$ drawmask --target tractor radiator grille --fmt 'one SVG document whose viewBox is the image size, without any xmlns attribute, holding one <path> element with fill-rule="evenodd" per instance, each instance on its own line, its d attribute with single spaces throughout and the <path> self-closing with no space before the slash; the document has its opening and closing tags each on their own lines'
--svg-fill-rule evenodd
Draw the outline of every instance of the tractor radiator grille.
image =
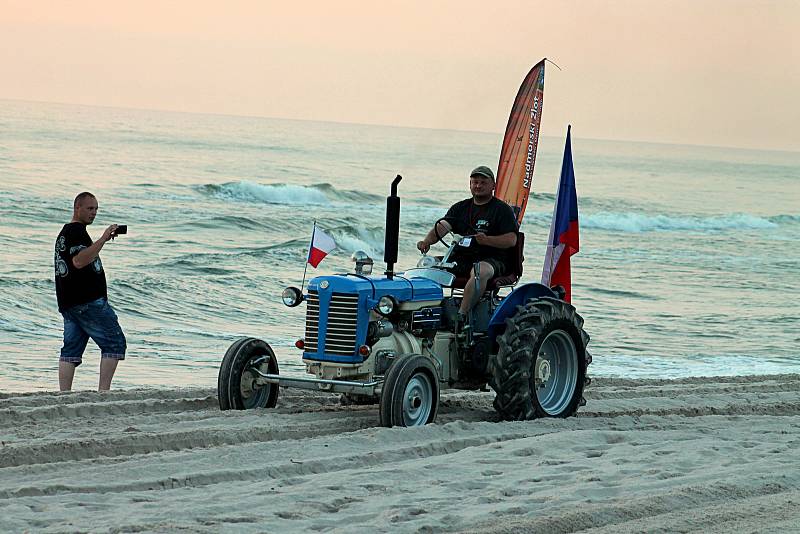
<svg viewBox="0 0 800 534">
<path fill-rule="evenodd" d="M 326 336 L 322 343 L 325 354 L 332 354 L 350 356 L 356 351 L 356 339 L 358 308 L 358 295 L 333 293 L 330 298 L 328 310 Z M 307 299 L 307 307 L 305 341 L 304 351 L 312 353 L 319 353 L 320 345 L 319 333 L 320 313 L 320 305 L 319 296 L 316 291 L 309 291 Z"/>
</svg>

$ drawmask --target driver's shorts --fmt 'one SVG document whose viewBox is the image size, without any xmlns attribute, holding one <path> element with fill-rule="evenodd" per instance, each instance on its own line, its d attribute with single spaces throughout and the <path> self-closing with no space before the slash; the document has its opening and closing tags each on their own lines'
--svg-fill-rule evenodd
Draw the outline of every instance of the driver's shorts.
<svg viewBox="0 0 800 534">
<path fill-rule="evenodd" d="M 126 346 L 126 340 L 115 313 L 104 297 L 91 302 L 70 307 L 62 312 L 64 320 L 64 344 L 61 350 L 60 361 L 73 363 L 77 366 L 81 364 L 83 353 L 90 338 L 98 345 L 101 351 L 101 357 L 121 360 L 125 358 Z"/>
<path fill-rule="evenodd" d="M 470 276 L 473 268 L 474 260 L 460 260 L 456 259 L 456 266 L 448 270 L 460 278 L 466 278 Z M 495 258 L 485 258 L 487 259 L 480 260 L 491 265 L 494 271 L 493 277 L 505 276 L 507 270 L 505 265 L 502 261 Z"/>
</svg>

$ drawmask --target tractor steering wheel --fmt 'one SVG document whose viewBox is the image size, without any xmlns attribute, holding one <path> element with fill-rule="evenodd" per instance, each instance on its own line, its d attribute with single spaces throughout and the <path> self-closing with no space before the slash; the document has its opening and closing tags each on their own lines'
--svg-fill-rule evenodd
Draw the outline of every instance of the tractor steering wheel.
<svg viewBox="0 0 800 534">
<path fill-rule="evenodd" d="M 439 234 L 439 230 L 438 226 L 441 221 L 447 222 L 446 218 L 442 217 L 443 218 L 438 219 L 434 225 L 434 232 L 438 241 L 443 244 L 446 248 L 450 249 L 455 242 L 454 238 L 449 244 L 444 239 L 448 234 L 453 235 L 455 234 L 451 230 L 442 235 Z"/>
</svg>

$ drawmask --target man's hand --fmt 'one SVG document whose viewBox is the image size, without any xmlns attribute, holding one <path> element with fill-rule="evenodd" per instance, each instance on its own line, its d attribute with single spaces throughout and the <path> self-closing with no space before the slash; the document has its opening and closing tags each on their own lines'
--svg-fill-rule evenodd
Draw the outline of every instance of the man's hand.
<svg viewBox="0 0 800 534">
<path fill-rule="evenodd" d="M 106 228 L 101 237 L 100 240 L 102 240 L 104 243 L 110 240 L 113 240 L 116 235 L 115 233 L 118 225 L 116 224 L 112 224 Z"/>
<path fill-rule="evenodd" d="M 71 258 L 72 263 L 75 268 L 81 269 L 93 262 L 106 242 L 116 237 L 117 224 L 112 224 L 106 228 L 102 235 L 88 247 L 83 249 Z"/>
<path fill-rule="evenodd" d="M 487 245 L 489 244 L 489 240 L 487 238 L 486 234 L 482 232 L 478 232 L 480 233 L 477 233 L 472 236 L 479 245 Z"/>
<path fill-rule="evenodd" d="M 422 254 L 426 254 L 429 250 L 430 249 L 430 245 L 426 240 L 422 240 L 417 243 L 417 248 L 419 249 Z"/>
</svg>

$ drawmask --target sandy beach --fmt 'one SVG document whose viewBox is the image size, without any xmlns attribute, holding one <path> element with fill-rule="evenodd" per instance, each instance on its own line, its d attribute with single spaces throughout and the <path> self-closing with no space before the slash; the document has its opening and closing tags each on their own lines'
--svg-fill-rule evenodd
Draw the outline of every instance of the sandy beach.
<svg viewBox="0 0 800 534">
<path fill-rule="evenodd" d="M 378 427 L 375 406 L 342 406 L 335 396 L 283 389 L 277 409 L 221 413 L 212 389 L 133 389 L 101 394 L 93 392 L 9 394 L 0 395 L 0 530 L 48 532 L 130 532 L 167 531 L 212 532 L 617 532 L 692 531 L 715 532 L 800 532 L 800 472 L 797 453 L 800 439 L 800 374 L 672 380 L 596 379 L 587 391 L 587 404 L 574 419 L 499 423 L 491 407 L 492 393 L 445 392 L 437 424 L 415 429 Z"/>
</svg>

